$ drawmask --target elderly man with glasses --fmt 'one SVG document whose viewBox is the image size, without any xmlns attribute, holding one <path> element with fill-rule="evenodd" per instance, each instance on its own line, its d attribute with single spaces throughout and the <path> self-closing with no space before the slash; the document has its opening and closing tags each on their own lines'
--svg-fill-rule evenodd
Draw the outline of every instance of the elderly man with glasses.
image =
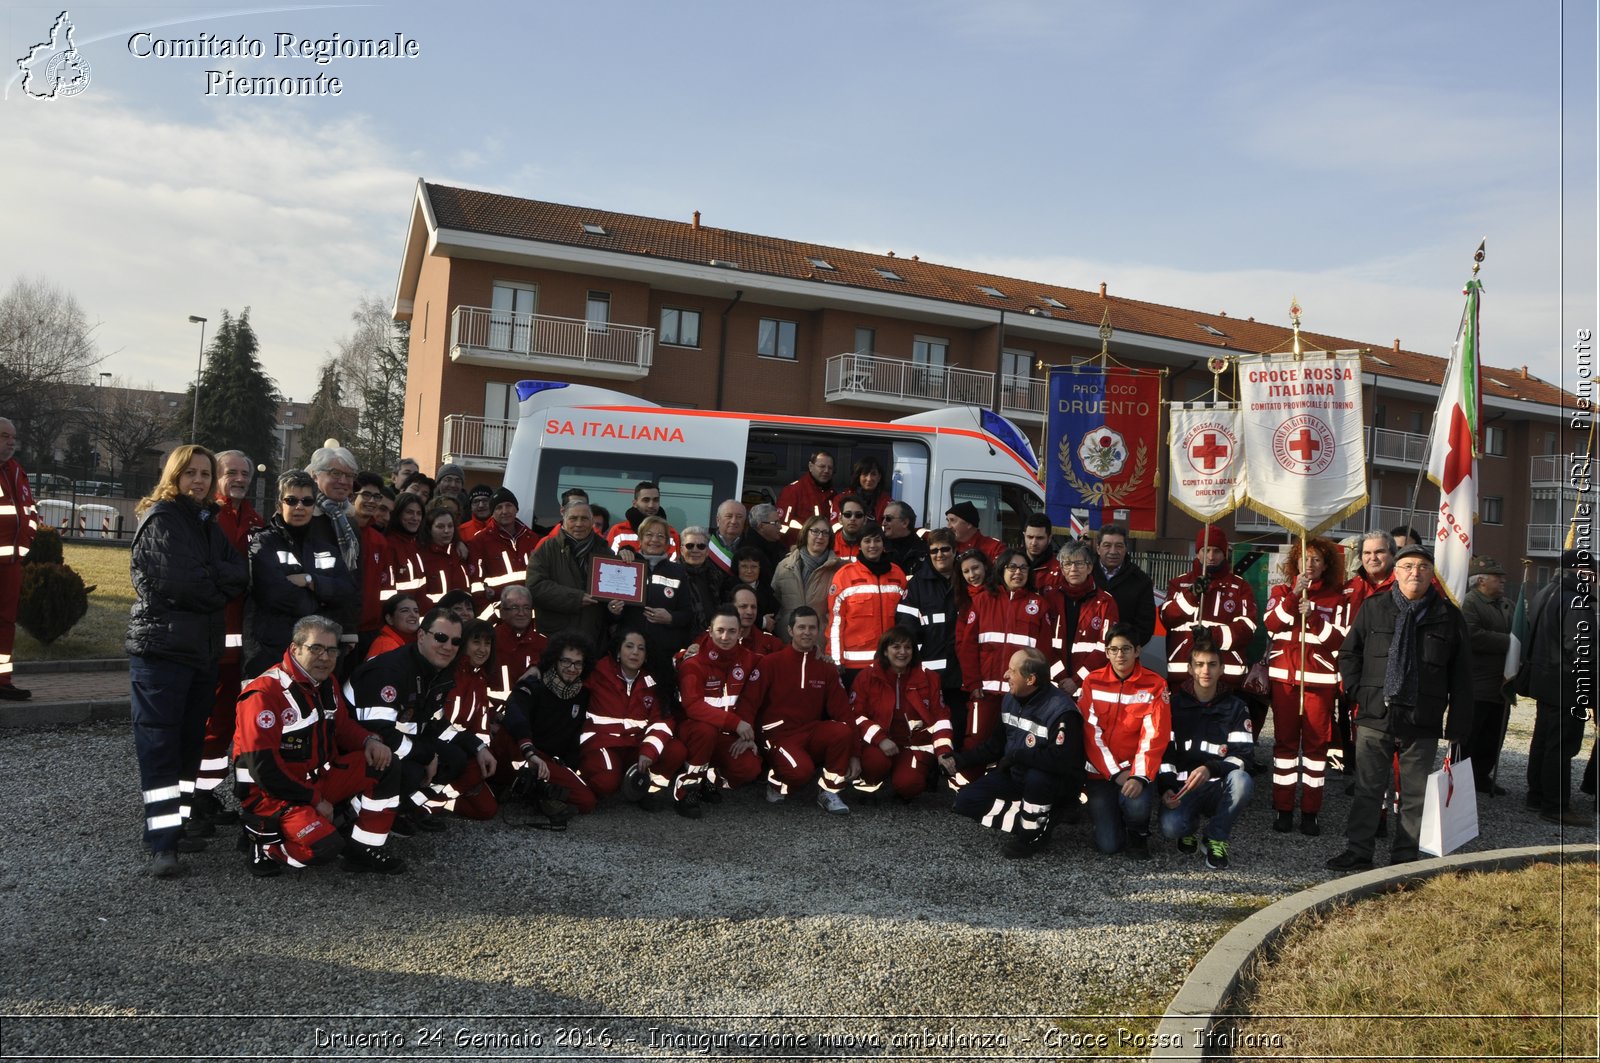
<svg viewBox="0 0 1600 1063">
<path fill-rule="evenodd" d="M 341 638 L 350 657 L 359 640 L 362 583 L 367 574 L 363 568 L 360 530 L 349 517 L 347 510 L 354 491 L 358 466 L 352 453 L 344 446 L 317 448 L 304 471 L 315 479 L 316 493 L 315 523 L 332 532 L 356 592 L 345 601 L 328 607 L 324 613 L 338 623 L 343 633 Z"/>
</svg>

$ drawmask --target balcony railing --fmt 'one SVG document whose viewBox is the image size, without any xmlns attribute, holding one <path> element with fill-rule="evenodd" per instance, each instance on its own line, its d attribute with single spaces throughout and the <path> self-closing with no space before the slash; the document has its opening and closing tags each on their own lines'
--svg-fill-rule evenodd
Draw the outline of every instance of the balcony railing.
<svg viewBox="0 0 1600 1063">
<path fill-rule="evenodd" d="M 1024 376 L 1002 375 L 1000 379 L 1000 412 L 1008 417 L 1037 421 L 1045 420 L 1048 386 L 1047 381 Z"/>
<path fill-rule="evenodd" d="M 1527 532 L 1527 554 L 1532 555 L 1559 555 L 1563 550 L 1568 528 L 1567 524 L 1529 524 Z"/>
<path fill-rule="evenodd" d="M 503 468 L 509 452 L 516 422 L 507 420 L 494 420 L 468 415 L 448 415 L 444 420 L 441 450 L 446 461 L 478 468 Z"/>
<path fill-rule="evenodd" d="M 920 409 L 954 405 L 991 407 L 995 374 L 857 353 L 846 353 L 829 358 L 826 365 L 825 396 L 829 401 L 854 402 L 869 405 L 909 406 Z"/>
<path fill-rule="evenodd" d="M 596 375 L 636 379 L 647 375 L 652 364 L 655 330 L 651 328 L 505 311 L 459 305 L 452 313 L 450 345 L 453 358 L 475 364 L 516 367 L 536 366 Z"/>
<path fill-rule="evenodd" d="M 1529 466 L 1531 486 L 1538 487 L 1554 486 L 1575 489 L 1578 483 L 1584 480 L 1592 480 L 1592 470 L 1588 467 L 1589 459 L 1582 455 L 1574 454 L 1559 455 L 1538 455 L 1531 457 Z"/>
<path fill-rule="evenodd" d="M 1253 534 L 1283 533 L 1284 529 L 1271 519 L 1246 507 L 1241 507 L 1233 513 L 1234 527 L 1237 532 Z M 1322 536 L 1338 539 L 1351 535 L 1360 534 L 1367 526 L 1363 521 L 1363 515 L 1368 511 L 1363 511 L 1346 518 L 1333 528 L 1323 531 Z"/>
<path fill-rule="evenodd" d="M 1379 428 L 1370 428 L 1367 442 L 1369 462 L 1413 468 L 1421 468 L 1427 460 L 1429 439 L 1426 435 Z"/>
</svg>

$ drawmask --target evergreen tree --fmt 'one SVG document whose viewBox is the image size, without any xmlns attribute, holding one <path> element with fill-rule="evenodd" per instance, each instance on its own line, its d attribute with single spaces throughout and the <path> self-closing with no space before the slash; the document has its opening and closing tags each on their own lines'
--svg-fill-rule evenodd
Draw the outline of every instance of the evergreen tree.
<svg viewBox="0 0 1600 1063">
<path fill-rule="evenodd" d="M 355 435 L 355 452 L 363 468 L 384 474 L 393 469 L 400 458 L 409 344 L 409 322 L 394 322 L 389 342 L 376 347 L 369 359 L 365 385 L 360 392 L 361 412 L 358 430 Z"/>
<path fill-rule="evenodd" d="M 302 467 L 308 464 L 314 451 L 329 438 L 335 438 L 347 446 L 351 445 L 354 428 L 354 412 L 343 407 L 341 401 L 342 392 L 339 367 L 335 359 L 330 357 L 322 365 L 317 389 L 308 408 L 305 428 L 300 434 L 300 454 L 296 463 Z"/>
<path fill-rule="evenodd" d="M 235 318 L 226 310 L 207 351 L 194 441 L 214 451 L 239 448 L 255 461 L 268 465 L 264 483 L 275 480 L 282 456 L 278 452 L 277 427 L 280 396 L 274 380 L 266 373 L 257 356 L 259 345 L 249 321 L 248 306 Z M 194 406 L 194 387 L 190 384 L 185 400 L 175 415 L 173 429 L 179 438 L 188 439 Z"/>
</svg>

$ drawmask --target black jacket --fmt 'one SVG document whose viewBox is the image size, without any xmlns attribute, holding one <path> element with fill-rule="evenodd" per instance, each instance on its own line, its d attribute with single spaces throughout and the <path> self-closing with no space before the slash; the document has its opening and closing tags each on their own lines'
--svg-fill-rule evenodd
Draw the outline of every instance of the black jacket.
<svg viewBox="0 0 1600 1063">
<path fill-rule="evenodd" d="M 229 600 L 243 593 L 248 585 L 247 563 L 233 548 L 215 521 L 213 510 L 182 496 L 155 504 L 137 527 L 131 551 L 131 572 L 136 601 L 132 608 L 125 649 L 131 655 L 164 659 L 197 668 L 212 668 L 223 654 L 225 629 L 224 610 Z"/>
<path fill-rule="evenodd" d="M 587 717 L 589 690 L 587 686 L 580 687 L 576 695 L 569 699 L 558 698 L 540 678 L 527 677 L 519 681 L 506 702 L 504 720 L 505 729 L 519 744 L 531 742 L 541 756 L 553 757 L 571 767 L 577 767 L 580 739 Z"/>
<path fill-rule="evenodd" d="M 1025 702 L 1008 693 L 1004 695 L 1001 705 L 1001 724 L 984 744 L 963 750 L 954 756 L 961 770 L 969 770 L 991 762 L 997 762 L 997 770 L 1008 770 L 1019 776 L 1031 768 L 1061 777 L 1064 793 L 1075 795 L 1081 791 L 1085 776 L 1084 721 L 1073 702 L 1057 687 L 1048 685 L 1039 689 Z"/>
<path fill-rule="evenodd" d="M 1558 582 L 1542 592 L 1530 612 L 1530 645 L 1527 650 L 1532 664 L 1531 696 L 1538 702 L 1557 704 L 1579 715 L 1594 707 L 1598 667 L 1594 632 L 1596 624 L 1595 581 L 1579 581 L 1577 570 L 1564 570 Z"/>
<path fill-rule="evenodd" d="M 649 669 L 659 682 L 673 679 L 672 660 L 674 655 L 688 645 L 694 634 L 695 609 L 685 570 L 680 564 L 663 558 L 652 568 L 647 565 L 643 603 L 626 605 L 618 622 L 619 627 L 636 629 L 643 633 L 646 641 Z M 669 624 L 649 623 L 643 615 L 645 608 L 659 608 L 668 611 L 672 617 Z M 604 653 L 605 646 L 596 646 L 596 653 Z"/>
<path fill-rule="evenodd" d="M 436 669 L 424 659 L 415 645 L 409 645 L 375 656 L 355 668 L 343 691 L 357 721 L 378 735 L 397 757 L 425 764 L 437 753 L 436 742 L 447 725 L 445 709 L 454 684 L 453 667 Z M 463 731 L 452 741 L 469 753 L 481 747 L 483 741 L 470 731 Z"/>
<path fill-rule="evenodd" d="M 316 613 L 335 619 L 334 613 L 346 607 L 357 595 L 329 523 L 314 520 L 301 528 L 290 528 L 279 514 L 274 514 L 266 526 L 252 533 L 249 545 L 251 592 L 247 600 L 244 635 L 244 675 L 249 679 L 278 663 L 291 642 L 293 626 L 302 617 Z M 299 587 L 288 580 L 291 575 L 310 575 L 313 587 Z"/>
<path fill-rule="evenodd" d="M 1117 603 L 1120 622 L 1133 625 L 1135 642 L 1140 646 L 1147 644 L 1153 636 L 1156 617 L 1153 582 L 1145 572 L 1130 560 L 1126 560 L 1114 576 L 1108 579 L 1099 563 L 1093 567 L 1094 578 L 1097 585 L 1108 592 Z"/>
<path fill-rule="evenodd" d="M 1179 790 L 1192 770 L 1204 766 L 1212 779 L 1221 779 L 1233 770 L 1248 770 L 1254 764 L 1254 739 L 1247 705 L 1223 687 L 1210 701 L 1201 701 L 1195 696 L 1190 680 L 1172 689 L 1171 708 L 1172 737 L 1155 780 L 1160 793 Z"/>
<path fill-rule="evenodd" d="M 955 647 L 955 633 L 958 610 L 955 603 L 954 590 L 949 580 L 935 571 L 930 563 L 925 561 L 908 576 L 906 591 L 897 608 L 896 623 L 909 629 L 915 637 L 918 661 L 926 668 L 939 674 L 940 689 L 961 689 L 961 667 Z"/>
<path fill-rule="evenodd" d="M 1339 655 L 1339 665 L 1344 692 L 1353 693 L 1359 705 L 1357 724 L 1403 738 L 1443 736 L 1462 743 L 1471 732 L 1474 697 L 1470 663 L 1471 653 L 1468 630 L 1459 608 L 1440 595 L 1418 623 L 1416 705 L 1386 704 L 1383 693 L 1387 663 L 1396 628 L 1398 609 L 1389 590 L 1365 599 Z"/>
</svg>

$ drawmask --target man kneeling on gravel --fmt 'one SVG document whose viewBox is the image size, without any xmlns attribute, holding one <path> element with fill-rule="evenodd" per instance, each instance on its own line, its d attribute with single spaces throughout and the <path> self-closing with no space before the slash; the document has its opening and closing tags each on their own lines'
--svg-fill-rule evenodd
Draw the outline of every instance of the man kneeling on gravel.
<svg viewBox="0 0 1600 1063">
<path fill-rule="evenodd" d="M 1223 672 L 1223 659 L 1208 631 L 1195 636 L 1190 647 L 1187 678 L 1173 690 L 1171 710 L 1172 737 L 1155 782 L 1161 796 L 1160 829 L 1165 838 L 1177 840 L 1180 850 L 1190 854 L 1202 848 L 1208 869 L 1227 869 L 1232 825 L 1252 794 L 1253 783 L 1248 770 L 1254 759 L 1254 740 L 1247 704 L 1219 685 Z M 1202 834 L 1196 838 L 1196 827 L 1201 814 L 1209 817 Z"/>
<path fill-rule="evenodd" d="M 1083 720 L 1070 699 L 1050 681 L 1050 667 L 1045 655 L 1030 647 L 1013 653 L 1005 673 L 1009 691 L 1002 700 L 1000 726 L 984 744 L 939 759 L 942 767 L 951 776 L 997 761 L 993 770 L 957 791 L 953 811 L 1012 834 L 1002 853 L 1008 859 L 1027 859 L 1046 844 L 1052 806 L 1058 802 L 1075 808 L 1084 780 Z"/>
</svg>

